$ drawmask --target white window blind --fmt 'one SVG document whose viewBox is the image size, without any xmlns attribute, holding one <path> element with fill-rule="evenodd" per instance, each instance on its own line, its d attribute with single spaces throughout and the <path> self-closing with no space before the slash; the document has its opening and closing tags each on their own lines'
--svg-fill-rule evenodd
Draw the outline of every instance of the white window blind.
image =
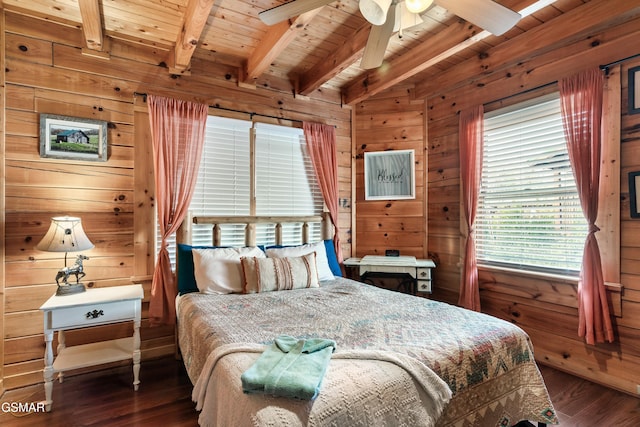
<svg viewBox="0 0 640 427">
<path fill-rule="evenodd" d="M 195 215 L 216 215 L 225 216 L 248 215 L 318 215 L 322 212 L 323 200 L 306 147 L 302 129 L 256 123 L 249 121 L 209 116 L 207 122 L 204 147 L 196 186 L 189 210 Z M 244 246 L 244 225 L 224 224 L 222 228 L 222 246 Z M 193 224 L 192 229 L 192 245 L 212 245 L 212 226 Z M 283 226 L 283 244 L 289 245 L 302 243 L 301 223 Z M 266 245 L 275 243 L 274 225 L 258 225 L 256 232 L 257 244 Z M 310 229 L 310 241 L 318 241 L 321 237 L 321 225 L 313 225 Z M 255 128 L 255 163 L 251 163 L 251 127 Z M 172 265 L 175 261 L 175 235 L 168 240 Z M 251 194 L 251 171 L 254 167 L 256 176 L 255 195 Z M 255 197 L 255 212 L 251 211 L 251 197 Z"/>
<path fill-rule="evenodd" d="M 209 116 L 207 122 L 204 147 L 196 187 L 190 208 L 194 216 L 201 215 L 224 215 L 229 216 L 250 214 L 250 134 L 252 123 L 248 121 L 221 117 Z M 244 246 L 244 226 L 231 224 L 221 225 L 222 233 L 222 246 Z M 192 225 L 192 245 L 212 245 L 212 229 L 210 225 Z"/>
<path fill-rule="evenodd" d="M 288 215 L 317 215 L 322 212 L 323 202 L 322 195 L 313 170 L 302 129 L 257 123 L 256 128 L 256 214 L 277 216 Z M 301 224 L 283 224 L 283 244 L 301 244 Z M 257 239 L 259 244 L 269 244 L 275 241 L 273 225 L 262 225 L 257 228 Z M 321 230 L 319 224 L 310 224 L 311 241 L 318 241 L 321 237 Z"/>
<path fill-rule="evenodd" d="M 564 136 L 558 93 L 485 115 L 484 144 L 482 179 L 475 227 L 478 264 L 498 265 L 529 270 L 552 271 L 574 274 L 580 271 L 583 250 L 588 227 L 581 209 Z"/>
</svg>

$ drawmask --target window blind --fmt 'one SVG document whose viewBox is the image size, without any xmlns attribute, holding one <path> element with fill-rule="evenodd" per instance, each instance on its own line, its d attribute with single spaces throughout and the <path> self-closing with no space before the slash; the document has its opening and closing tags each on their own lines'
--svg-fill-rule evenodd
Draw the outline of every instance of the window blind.
<svg viewBox="0 0 640 427">
<path fill-rule="evenodd" d="M 250 214 L 250 133 L 252 125 L 250 121 L 219 117 L 208 116 L 205 134 L 205 142 L 197 182 L 190 208 L 194 216 L 201 215 L 224 215 L 229 216 Z M 226 224 L 221 225 L 222 233 L 222 239 L 221 244 L 225 246 L 244 246 L 244 225 Z M 212 229 L 210 225 L 194 225 L 192 227 L 192 244 L 197 245 L 212 245 Z"/>
<path fill-rule="evenodd" d="M 323 202 L 322 195 L 314 173 L 313 166 L 307 151 L 306 143 L 302 129 L 256 123 L 256 215 L 316 215 L 322 212 Z M 301 244 L 301 224 L 283 224 L 283 244 Z M 267 244 L 275 242 L 273 225 L 261 225 L 257 230 L 258 243 Z M 310 241 L 318 241 L 321 237 L 321 227 L 317 224 L 310 224 Z"/>
<path fill-rule="evenodd" d="M 580 270 L 584 245 L 588 227 L 581 208 L 567 150 L 563 129 L 558 93 L 534 101 L 493 112 L 485 117 L 483 165 L 479 203 L 475 226 L 477 255 L 479 264 L 499 265 L 530 270 L 558 270 L 564 273 L 575 274 Z"/>
</svg>

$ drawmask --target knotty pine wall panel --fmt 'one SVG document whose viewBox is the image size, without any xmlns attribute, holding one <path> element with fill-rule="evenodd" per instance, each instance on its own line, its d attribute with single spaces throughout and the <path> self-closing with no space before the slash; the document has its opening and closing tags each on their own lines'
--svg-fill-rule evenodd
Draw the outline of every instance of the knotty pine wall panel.
<svg viewBox="0 0 640 427">
<path fill-rule="evenodd" d="M 0 237 L 0 263 L 0 319 L 4 318 L 6 295 L 4 289 L 4 281 L 5 269 L 4 265 L 5 251 L 4 236 L 6 228 L 5 223 L 4 195 L 5 189 L 5 180 L 4 175 L 0 173 Z M 0 164 L 3 164 L 4 160 L 6 143 L 5 118 L 6 102 L 6 88 L 4 72 L 0 68 Z M 0 9 L 0 65 L 5 63 L 5 56 L 6 34 L 1 29 L 5 27 L 5 16 Z M 4 380 L 5 350 L 6 350 L 4 339 L 0 336 L 0 394 L 4 391 L 5 387 Z M 4 322 L 0 320 L 0 332 L 4 333 Z"/>
<path fill-rule="evenodd" d="M 460 177 L 457 133 L 458 129 L 457 116 L 445 116 L 436 118 L 432 107 L 428 106 L 427 112 L 428 118 L 428 129 L 429 165 L 427 175 L 427 181 L 429 202 L 427 219 L 429 232 L 428 247 L 428 252 L 437 264 L 437 268 L 432 272 L 433 280 L 433 298 L 452 303 L 456 303 L 460 279 L 460 243 L 459 239 L 460 203 Z"/>
<path fill-rule="evenodd" d="M 480 104 L 514 96 L 526 91 L 545 85 L 562 77 L 571 75 L 586 66 L 596 66 L 613 62 L 634 54 L 630 46 L 634 46 L 634 39 L 640 30 L 640 17 L 618 26 L 609 28 L 597 34 L 588 34 L 568 46 L 540 54 L 530 54 L 525 46 L 520 46 L 512 52 L 504 52 L 511 58 L 506 62 L 509 66 L 503 67 L 500 60 L 493 62 L 493 53 L 490 49 L 487 64 L 483 59 L 486 55 L 479 56 L 474 62 L 478 70 L 483 70 L 483 74 L 475 74 L 461 83 L 455 72 L 442 74 L 442 78 L 430 83 L 439 86 L 428 86 L 432 91 L 428 96 L 429 119 L 437 120 L 448 117 L 455 117 L 461 109 Z"/>
<path fill-rule="evenodd" d="M 370 100 L 358 104 L 355 110 L 355 138 L 356 256 L 373 255 L 384 255 L 386 249 L 398 249 L 402 255 L 411 255 L 421 259 L 427 257 L 426 238 L 426 194 L 425 179 L 428 155 L 425 145 L 424 118 L 424 102 L 410 102 L 409 89 L 400 86 L 379 95 Z M 380 200 L 372 201 L 364 199 L 364 153 L 368 152 L 413 149 L 415 153 L 415 199 L 403 200 Z"/>
<path fill-rule="evenodd" d="M 3 197 L 5 234 L 3 264 L 5 281 L 1 289 L 4 300 L 0 313 L 4 326 L 2 345 L 3 387 L 9 389 L 42 382 L 44 343 L 40 306 L 55 290 L 53 278 L 63 262 L 61 256 L 38 251 L 34 248 L 49 227 L 50 216 L 66 214 L 81 216 L 85 231 L 96 247 L 84 253 L 91 258 L 85 262 L 85 284 L 97 287 L 142 283 L 145 291 L 141 334 L 143 359 L 173 354 L 175 341 L 173 326 L 150 327 L 148 319 L 148 307 L 155 252 L 155 193 L 147 108 L 144 98 L 133 93 L 150 93 L 283 118 L 321 122 L 336 126 L 338 147 L 340 209 L 339 224 L 344 255 L 351 256 L 352 156 L 351 108 L 342 106 L 336 91 L 317 91 L 319 98 L 293 98 L 289 81 L 269 81 L 253 89 L 238 88 L 236 67 L 215 62 L 215 58 L 193 57 L 191 76 L 172 77 L 162 62 L 167 52 L 162 47 L 150 48 L 126 41 L 109 39 L 111 57 L 105 59 L 82 55 L 82 33 L 78 28 L 59 25 L 33 17 L 3 12 L 6 23 L 1 30 L 2 48 L 6 53 L 2 74 L 6 96 L 4 135 L 5 150 L 1 160 L 6 187 Z M 39 158 L 39 116 L 43 112 L 108 121 L 108 162 L 89 162 Z M 77 344 L 130 335 L 131 325 L 112 325 L 67 333 L 67 344 Z M 75 254 L 69 254 L 69 263 L 73 262 Z"/>
</svg>

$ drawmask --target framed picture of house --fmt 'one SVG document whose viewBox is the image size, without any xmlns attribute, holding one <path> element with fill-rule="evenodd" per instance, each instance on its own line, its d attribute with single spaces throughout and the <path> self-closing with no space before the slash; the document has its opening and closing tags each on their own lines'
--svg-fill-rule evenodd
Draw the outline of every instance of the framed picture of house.
<svg viewBox="0 0 640 427">
<path fill-rule="evenodd" d="M 365 200 L 378 200 L 411 199 L 415 199 L 415 173 L 414 150 L 392 150 L 394 151 L 371 152 L 364 152 L 364 159 Z"/>
<path fill-rule="evenodd" d="M 630 206 L 630 216 L 633 218 L 640 218 L 640 172 L 630 172 L 628 176 L 629 176 L 629 184 Z"/>
<path fill-rule="evenodd" d="M 628 92 L 629 114 L 635 114 L 640 113 L 640 66 L 629 69 L 628 74 Z"/>
<path fill-rule="evenodd" d="M 96 161 L 107 161 L 107 122 L 98 120 L 47 114 L 40 114 L 40 156 L 46 158 L 57 158 L 71 160 Z"/>
</svg>

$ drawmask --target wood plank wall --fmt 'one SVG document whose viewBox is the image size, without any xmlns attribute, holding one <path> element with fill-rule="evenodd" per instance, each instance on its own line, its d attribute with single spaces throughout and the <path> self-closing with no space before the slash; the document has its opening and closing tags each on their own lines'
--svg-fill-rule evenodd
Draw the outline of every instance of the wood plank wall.
<svg viewBox="0 0 640 427">
<path fill-rule="evenodd" d="M 640 221 L 630 218 L 627 172 L 640 170 L 640 115 L 627 115 L 627 70 L 640 62 L 636 60 L 625 62 L 621 68 L 621 77 L 621 179 L 620 186 L 621 280 L 623 288 L 616 310 L 619 317 L 615 317 L 616 343 L 587 346 L 577 335 L 576 285 L 507 273 L 496 274 L 480 271 L 482 307 L 485 312 L 503 318 L 524 328 L 533 340 L 536 358 L 541 362 L 637 396 L 640 379 Z M 638 53 L 632 40 L 640 35 L 640 21 L 635 19 L 594 34 L 589 34 L 566 45 L 547 52 L 536 53 L 527 51 L 526 44 L 521 44 L 517 51 L 503 52 L 507 62 L 505 66 L 489 52 L 485 55 L 470 59 L 464 66 L 484 70 L 484 74 L 460 80 L 465 71 L 462 65 L 448 71 L 458 79 L 450 82 L 445 74 L 435 81 L 437 87 L 427 99 L 429 164 L 427 181 L 429 198 L 428 221 L 428 248 L 440 261 L 434 272 L 434 298 L 456 303 L 460 281 L 461 246 L 460 235 L 460 192 L 458 134 L 458 111 L 478 103 L 486 104 L 543 86 L 587 68 L 609 63 Z"/>
<path fill-rule="evenodd" d="M 4 72 L 0 71 L 0 159 L 4 159 L 5 147 L 5 125 L 6 121 L 5 110 L 6 95 L 5 86 Z M 0 260 L 4 261 L 5 249 L 4 241 L 5 229 L 5 205 L 4 201 L 5 185 L 5 179 L 4 174 L 0 174 L 0 237 Z M 4 262 L 2 261 L 0 264 L 0 336 L 4 337 L 4 314 L 5 294 L 4 290 L 5 276 L 5 271 Z M 0 339 L 0 394 L 4 389 L 4 339 Z M 4 31 L 0 31 L 0 64 L 5 64 L 5 38 Z M 5 28 L 4 13 L 0 12 L 0 28 Z"/>
<path fill-rule="evenodd" d="M 173 327 L 150 327 L 147 320 L 148 302 L 154 255 L 154 182 L 147 112 L 143 97 L 134 93 L 150 93 L 205 103 L 209 105 L 295 120 L 320 121 L 337 127 L 341 208 L 339 221 L 345 257 L 351 255 L 351 109 L 341 105 L 339 94 L 319 91 L 308 99 L 293 98 L 290 83 L 283 81 L 259 81 L 255 89 L 237 87 L 238 68 L 218 63 L 206 58 L 193 58 L 190 76 L 171 77 L 162 61 L 167 52 L 119 40 L 110 39 L 110 57 L 106 59 L 83 55 L 81 30 L 0 9 L 6 21 L 0 36 L 7 56 L 1 74 L 6 80 L 6 136 L 6 153 L 1 160 L 7 193 L 2 197 L 5 231 L 3 235 L 6 251 L 0 271 L 7 271 L 3 288 L 5 300 L 0 310 L 4 326 L 0 363 L 3 367 L 4 389 L 42 382 L 44 343 L 42 332 L 43 319 L 39 307 L 54 291 L 53 278 L 63 262 L 61 256 L 37 251 L 34 247 L 47 230 L 51 216 L 65 214 L 81 216 L 85 231 L 96 247 L 86 253 L 90 258 L 85 264 L 85 282 L 96 287 L 143 283 L 144 289 L 142 340 L 143 359 L 172 353 L 174 349 Z M 108 121 L 109 159 L 106 163 L 44 159 L 39 156 L 39 113 L 60 114 Z M 92 328 L 68 334 L 67 345 L 131 334 L 129 325 Z"/>
<path fill-rule="evenodd" d="M 356 132 L 355 159 L 356 235 L 356 255 L 384 255 L 386 249 L 398 249 L 402 255 L 411 255 L 421 259 L 427 257 L 427 224 L 426 220 L 427 190 L 425 180 L 428 158 L 425 142 L 425 117 L 424 102 L 410 99 L 410 87 L 399 85 L 372 100 L 360 103 L 356 106 L 354 127 Z M 415 150 L 415 199 L 401 200 L 365 200 L 364 183 L 364 152 L 370 152 L 411 149 Z"/>
</svg>

